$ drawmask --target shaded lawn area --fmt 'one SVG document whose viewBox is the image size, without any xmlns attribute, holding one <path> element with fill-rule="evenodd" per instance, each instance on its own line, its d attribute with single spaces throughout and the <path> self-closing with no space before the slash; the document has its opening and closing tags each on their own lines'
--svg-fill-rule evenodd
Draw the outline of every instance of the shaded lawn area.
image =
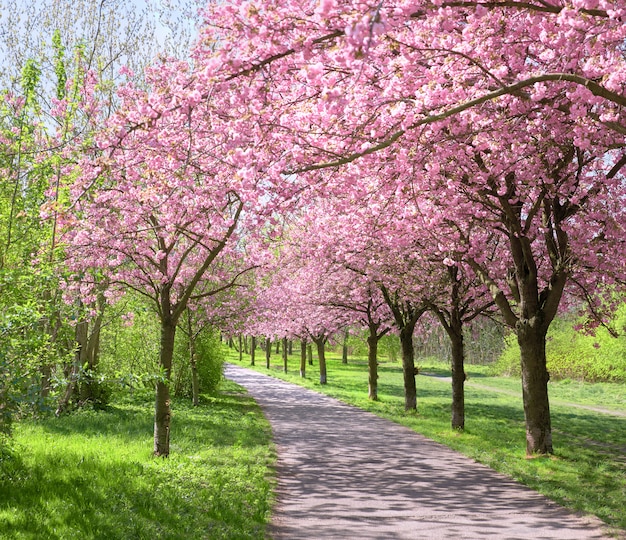
<svg viewBox="0 0 626 540">
<path fill-rule="evenodd" d="M 64 417 L 21 422 L 16 425 L 12 455 L 0 454 L 0 538 L 15 539 L 212 539 L 264 539 L 272 501 L 274 453 L 269 426 L 254 402 L 235 383 L 225 382 L 219 395 L 212 397 L 204 396 L 200 407 L 194 408 L 186 402 L 174 400 L 170 458 L 162 459 L 152 458 L 153 397 L 150 393 L 115 403 L 106 411 L 83 410 Z"/>
<path fill-rule="evenodd" d="M 367 361 L 363 358 L 350 359 L 348 364 L 343 364 L 338 354 L 327 352 L 328 385 L 320 385 L 317 361 L 307 367 L 306 380 L 299 376 L 299 350 L 289 360 L 289 373 L 282 373 L 282 358 L 272 355 L 270 374 L 332 396 L 409 427 L 533 488 L 559 503 L 581 513 L 595 515 L 613 527 L 626 530 L 626 418 L 570 407 L 564 402 L 605 405 L 610 402 L 614 410 L 626 411 L 626 406 L 617 399 L 611 402 L 611 396 L 622 396 L 626 391 L 626 386 L 613 384 L 596 386 L 590 383 L 550 382 L 550 392 L 558 397 L 551 405 L 555 455 L 530 459 L 525 458 L 525 426 L 520 384 L 518 380 L 488 377 L 485 366 L 468 366 L 471 381 L 504 389 L 506 394 L 466 385 L 466 428 L 464 432 L 453 431 L 450 426 L 451 404 L 451 384 L 433 377 L 417 375 L 418 412 L 404 412 L 402 367 L 398 362 L 379 362 L 379 402 L 372 402 L 367 399 Z M 451 375 L 445 363 L 434 365 L 422 365 L 423 370 L 442 376 Z M 231 351 L 227 361 L 249 367 L 249 357 L 240 362 L 237 351 Z M 264 362 L 254 368 L 259 372 L 268 373 Z"/>
</svg>

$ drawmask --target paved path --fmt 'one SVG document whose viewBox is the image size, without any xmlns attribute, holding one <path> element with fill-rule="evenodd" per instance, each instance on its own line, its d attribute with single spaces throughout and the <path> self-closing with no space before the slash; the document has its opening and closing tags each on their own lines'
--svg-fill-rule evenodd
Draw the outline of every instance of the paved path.
<svg viewBox="0 0 626 540">
<path fill-rule="evenodd" d="M 358 540 L 442 539 L 571 540 L 607 539 L 599 520 L 577 517 L 536 493 L 483 466 L 415 433 L 408 429 L 320 394 L 241 367 L 226 365 L 226 376 L 245 387 L 260 405 L 272 426 L 278 454 L 278 500 L 270 530 L 273 540 L 320 540 L 335 539 Z"/>
</svg>

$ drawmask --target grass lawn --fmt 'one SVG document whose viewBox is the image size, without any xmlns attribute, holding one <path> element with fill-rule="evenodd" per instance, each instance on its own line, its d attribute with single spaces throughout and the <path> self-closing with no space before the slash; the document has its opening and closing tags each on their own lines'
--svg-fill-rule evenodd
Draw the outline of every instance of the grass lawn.
<svg viewBox="0 0 626 540">
<path fill-rule="evenodd" d="M 313 366 L 307 365 L 306 380 L 299 377 L 299 350 L 289 360 L 289 373 L 282 373 L 282 357 L 272 353 L 270 374 L 327 394 L 407 426 L 529 486 L 561 504 L 582 513 L 595 515 L 618 530 L 626 528 L 626 417 L 611 416 L 591 410 L 572 407 L 570 403 L 598 406 L 626 413 L 626 386 L 617 384 L 598 385 L 568 381 L 550 382 L 552 423 L 555 452 L 553 456 L 530 459 L 525 458 L 525 432 L 520 381 L 489 376 L 487 367 L 468 365 L 469 380 L 466 386 L 466 430 L 461 433 L 450 429 L 451 390 L 450 383 L 431 376 L 417 375 L 418 411 L 406 413 L 404 409 L 402 369 L 398 362 L 381 362 L 379 368 L 379 402 L 372 402 L 367 399 L 367 363 L 365 358 L 351 358 L 348 364 L 342 364 L 338 354 L 327 353 L 328 385 L 320 385 L 316 358 Z M 428 361 L 420 362 L 421 373 L 432 373 L 443 377 L 450 375 L 447 364 Z M 238 352 L 231 350 L 227 360 L 247 367 L 250 362 L 246 355 L 240 363 Z M 264 353 L 256 352 L 256 370 L 266 373 Z"/>
<path fill-rule="evenodd" d="M 170 458 L 162 459 L 152 458 L 153 394 L 147 393 L 114 403 L 107 411 L 84 410 L 65 417 L 21 422 L 16 425 L 12 453 L 0 453 L 0 539 L 147 539 L 263 539 L 272 501 L 273 477 L 270 471 L 275 458 L 269 426 L 254 402 L 235 383 L 225 382 L 218 396 L 204 396 L 200 406 L 194 409 L 188 402 L 174 401 Z"/>
</svg>

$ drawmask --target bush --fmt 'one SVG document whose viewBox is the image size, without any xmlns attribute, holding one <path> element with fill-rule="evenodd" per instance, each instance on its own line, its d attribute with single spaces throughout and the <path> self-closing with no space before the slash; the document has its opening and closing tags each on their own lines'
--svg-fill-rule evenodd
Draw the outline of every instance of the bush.
<svg viewBox="0 0 626 540">
<path fill-rule="evenodd" d="M 553 379 L 567 379 L 586 380 L 592 382 L 626 382 L 626 335 L 624 335 L 624 327 L 626 323 L 626 304 L 617 313 L 613 323 L 616 328 L 622 332 L 616 339 L 603 327 L 596 329 L 595 334 L 591 335 L 577 331 L 576 327 L 580 326 L 580 321 L 572 317 L 559 318 L 554 321 L 548 333 L 546 345 L 547 367 Z M 505 341 L 505 348 L 493 370 L 497 374 L 520 376 L 520 353 L 515 334 L 510 334 Z"/>
<path fill-rule="evenodd" d="M 223 377 L 223 370 L 224 356 L 219 334 L 216 330 L 206 327 L 194 336 L 194 340 L 196 364 L 198 373 L 200 393 L 214 393 Z M 173 383 L 173 391 L 176 396 L 190 397 L 192 393 L 192 384 L 190 358 L 190 347 L 189 336 L 179 329 L 177 333 L 172 379 Z"/>
</svg>

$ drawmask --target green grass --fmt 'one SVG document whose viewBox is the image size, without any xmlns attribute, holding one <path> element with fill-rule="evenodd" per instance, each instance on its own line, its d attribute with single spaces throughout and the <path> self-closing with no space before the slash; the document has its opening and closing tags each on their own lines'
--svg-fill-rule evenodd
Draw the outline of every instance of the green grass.
<svg viewBox="0 0 626 540">
<path fill-rule="evenodd" d="M 171 453 L 169 459 L 152 458 L 153 399 L 151 394 L 117 403 L 106 411 L 82 410 L 66 417 L 16 423 L 12 453 L 0 453 L 0 538 L 5 539 L 203 539 L 263 539 L 272 501 L 274 452 L 270 441 L 271 430 L 256 404 L 235 383 L 225 382 L 218 396 L 204 396 L 200 407 L 194 408 L 182 401 L 173 402 Z"/>
<path fill-rule="evenodd" d="M 273 353 L 270 374 L 327 394 L 409 427 L 533 488 L 559 503 L 581 513 L 595 515 L 618 530 L 626 528 L 626 419 L 572 407 L 567 403 L 578 403 L 626 412 L 626 386 L 617 384 L 599 385 L 566 381 L 550 382 L 552 422 L 555 452 L 553 456 L 527 459 L 525 455 L 525 431 L 520 382 L 516 380 L 489 376 L 488 367 L 467 365 L 469 380 L 466 386 L 466 430 L 461 433 L 450 429 L 451 392 L 450 383 L 420 374 L 417 378 L 418 412 L 405 412 L 401 366 L 397 363 L 381 362 L 379 368 L 379 402 L 367 400 L 367 364 L 364 358 L 351 359 L 346 366 L 335 353 L 328 353 L 328 385 L 320 386 L 317 365 L 307 367 L 307 379 L 299 377 L 299 350 L 289 359 L 290 373 L 282 374 L 282 359 Z M 429 359 L 419 362 L 422 372 L 445 376 L 451 375 L 446 364 Z M 264 357 L 260 363 L 258 353 L 256 370 L 267 373 Z M 227 360 L 238 364 L 238 354 L 232 350 Z M 249 366 L 249 359 L 245 357 L 241 365 Z M 483 387 L 493 387 L 500 392 Z"/>
</svg>

